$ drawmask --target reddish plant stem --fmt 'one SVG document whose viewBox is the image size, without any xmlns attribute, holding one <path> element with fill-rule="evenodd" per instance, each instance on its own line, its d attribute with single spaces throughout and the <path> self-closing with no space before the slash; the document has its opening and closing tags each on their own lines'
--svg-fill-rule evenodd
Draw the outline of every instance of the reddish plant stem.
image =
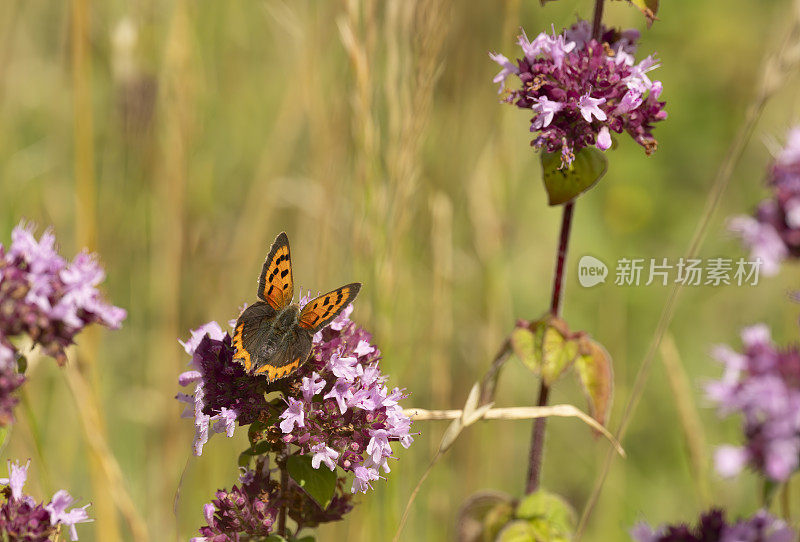
<svg viewBox="0 0 800 542">
<path fill-rule="evenodd" d="M 593 30 L 592 32 L 593 38 L 599 41 L 600 40 L 602 19 L 603 14 L 604 2 L 606 0 L 595 0 L 595 4 L 593 22 Z"/>
<path fill-rule="evenodd" d="M 558 316 L 560 312 L 564 280 L 564 273 L 572 221 L 574 210 L 574 200 L 564 205 L 562 219 L 561 230 L 557 255 L 556 265 L 550 309 L 550 313 L 554 316 Z"/>
<path fill-rule="evenodd" d="M 534 422 L 529 459 L 529 469 L 526 491 L 527 495 L 538 490 L 540 483 L 545 431 L 546 425 L 546 418 L 537 418 Z M 542 381 L 540 384 L 537 406 L 546 406 L 548 401 L 549 387 Z"/>
<path fill-rule="evenodd" d="M 574 209 L 574 202 L 569 202 L 564 206 L 562 218 L 561 230 L 557 255 L 550 311 L 551 316 L 559 316 L 564 282 L 564 274 L 569 240 Z M 538 489 L 540 482 L 546 423 L 546 418 L 539 418 L 534 421 L 531 439 L 531 445 L 529 457 L 529 468 L 526 489 L 526 493 L 532 493 Z M 540 385 L 537 406 L 546 406 L 548 401 L 549 387 L 542 379 Z"/>
<path fill-rule="evenodd" d="M 557 256 L 550 310 L 552 316 L 559 316 L 563 294 L 564 274 L 574 208 L 574 201 L 565 204 L 563 211 L 560 237 Z M 526 489 L 526 493 L 531 493 L 538 490 L 540 484 L 546 422 L 546 418 L 540 418 L 534 421 L 529 458 L 529 468 Z M 594 39 L 600 40 L 604 0 L 595 0 L 592 33 Z M 540 384 L 537 406 L 547 406 L 549 391 L 549 386 L 542 380 Z"/>
</svg>

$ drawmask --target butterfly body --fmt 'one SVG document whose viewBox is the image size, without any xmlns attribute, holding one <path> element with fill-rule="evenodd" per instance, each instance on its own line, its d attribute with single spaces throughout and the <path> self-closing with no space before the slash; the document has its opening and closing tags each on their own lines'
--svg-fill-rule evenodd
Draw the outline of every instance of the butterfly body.
<svg viewBox="0 0 800 542">
<path fill-rule="evenodd" d="M 234 359 L 240 361 L 248 373 L 266 376 L 270 382 L 288 376 L 299 368 L 309 358 L 314 333 L 328 325 L 338 314 L 352 302 L 361 287 L 359 283 L 350 284 L 311 300 L 303 307 L 291 302 L 293 294 L 293 282 L 288 239 L 285 233 L 281 233 L 274 243 L 264 264 L 260 278 L 258 295 L 261 300 L 246 308 L 237 320 L 232 343 L 235 349 Z"/>
</svg>

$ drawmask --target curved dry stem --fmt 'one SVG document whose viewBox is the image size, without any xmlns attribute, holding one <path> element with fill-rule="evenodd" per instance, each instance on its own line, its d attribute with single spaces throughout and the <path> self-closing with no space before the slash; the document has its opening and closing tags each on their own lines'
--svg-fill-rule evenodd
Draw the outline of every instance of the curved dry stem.
<svg viewBox="0 0 800 542">
<path fill-rule="evenodd" d="M 622 457 L 626 457 L 626 453 L 615 437 L 603 426 L 593 418 L 573 405 L 567 404 L 561 404 L 542 407 L 516 407 L 494 408 L 488 410 L 478 419 L 491 420 L 517 420 L 553 417 L 576 417 L 604 436 L 612 445 L 615 451 Z M 458 409 L 446 410 L 429 410 L 418 408 L 404 409 L 405 414 L 416 421 L 435 420 L 451 420 L 458 419 L 463 415 L 463 411 Z"/>
<path fill-rule="evenodd" d="M 173 514 L 176 521 L 176 525 L 180 525 L 179 518 L 179 506 L 182 493 L 183 485 L 185 478 L 187 472 L 189 467 L 189 464 L 193 456 L 189 454 L 182 470 L 180 478 L 176 487 L 175 493 L 173 499 Z"/>
</svg>

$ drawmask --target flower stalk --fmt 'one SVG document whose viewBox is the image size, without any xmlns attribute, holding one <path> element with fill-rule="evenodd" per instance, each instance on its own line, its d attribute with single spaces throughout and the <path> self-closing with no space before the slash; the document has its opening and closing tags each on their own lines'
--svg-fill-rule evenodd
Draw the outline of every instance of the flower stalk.
<svg viewBox="0 0 800 542">
<path fill-rule="evenodd" d="M 564 204 L 553 285 L 550 312 L 552 316 L 559 316 L 563 296 L 564 274 L 574 209 L 574 200 Z M 526 493 L 530 494 L 539 489 L 546 423 L 546 418 L 537 418 L 534 423 L 531 440 L 531 447 L 529 457 L 529 466 L 526 489 Z M 599 40 L 601 34 L 604 0 L 596 0 L 593 19 L 592 34 L 593 39 Z M 537 407 L 547 407 L 549 392 L 549 387 L 542 378 L 537 399 Z"/>
<path fill-rule="evenodd" d="M 558 316 L 560 312 L 563 290 L 565 266 L 574 210 L 574 201 L 565 204 L 563 211 L 560 237 L 557 255 L 550 311 L 553 316 Z M 532 493 L 538 489 L 540 483 L 545 431 L 546 427 L 546 418 L 539 418 L 534 421 L 529 458 L 529 465 L 526 489 L 526 493 Z M 542 378 L 539 390 L 537 402 L 537 407 L 546 407 L 548 402 L 549 387 Z"/>
</svg>

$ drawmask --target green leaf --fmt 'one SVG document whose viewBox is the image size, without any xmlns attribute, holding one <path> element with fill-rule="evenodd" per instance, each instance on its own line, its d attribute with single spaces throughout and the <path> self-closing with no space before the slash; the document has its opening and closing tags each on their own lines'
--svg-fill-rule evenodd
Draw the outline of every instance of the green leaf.
<svg viewBox="0 0 800 542">
<path fill-rule="evenodd" d="M 629 0 L 631 4 L 637 7 L 645 16 L 647 20 L 648 29 L 657 18 L 656 15 L 659 8 L 659 0 Z"/>
<path fill-rule="evenodd" d="M 508 523 L 498 535 L 495 542 L 538 542 L 533 529 L 529 522 L 522 520 L 518 520 Z"/>
<path fill-rule="evenodd" d="M 549 205 L 553 206 L 567 203 L 596 184 L 607 171 L 608 163 L 605 154 L 594 147 L 585 147 L 576 153 L 573 162 L 568 166 L 562 168 L 561 153 L 541 153 L 541 162 L 545 187 L 548 194 Z"/>
<path fill-rule="evenodd" d="M 303 536 L 305 537 L 297 539 L 293 542 L 315 542 L 315 538 L 313 536 L 309 535 L 307 536 Z"/>
<path fill-rule="evenodd" d="M 242 453 L 247 455 L 254 456 L 262 455 L 270 451 L 270 444 L 266 441 L 261 441 L 247 449 Z"/>
<path fill-rule="evenodd" d="M 530 520 L 529 524 L 537 542 L 570 542 L 572 539 L 572 534 L 560 532 L 551 524 L 544 520 Z"/>
<path fill-rule="evenodd" d="M 539 538 L 546 540 L 555 540 L 557 536 L 568 536 L 574 529 L 576 516 L 574 510 L 565 500 L 558 496 L 545 491 L 539 490 L 523 498 L 518 505 L 515 514 L 518 519 L 530 520 L 530 525 Z"/>
<path fill-rule="evenodd" d="M 519 357 L 523 364 L 536 374 L 540 373 L 540 359 L 537 354 L 536 339 L 534 332 L 527 328 L 521 327 L 516 327 L 511 334 L 511 342 L 514 353 Z"/>
<path fill-rule="evenodd" d="M 277 534 L 272 534 L 264 538 L 264 542 L 288 542 L 287 539 Z"/>
<path fill-rule="evenodd" d="M 560 325 L 550 324 L 544 331 L 542 346 L 542 377 L 545 383 L 549 385 L 556 381 L 575 358 L 578 350 L 576 341 L 566 339 L 564 331 L 568 332 L 565 325 L 559 330 Z"/>
<path fill-rule="evenodd" d="M 483 528 L 484 540 L 495 540 L 506 524 L 513 519 L 513 505 L 509 502 L 499 503 L 487 511 L 483 519 L 482 526 Z"/>
<path fill-rule="evenodd" d="M 613 370 L 610 356 L 603 346 L 588 337 L 582 337 L 579 344 L 579 354 L 574 365 L 577 375 L 588 401 L 591 415 L 600 423 L 605 425 L 609 414 L 613 390 Z"/>
<path fill-rule="evenodd" d="M 312 499 L 318 503 L 323 510 L 326 509 L 334 495 L 337 479 L 336 473 L 321 465 L 321 469 L 314 469 L 311 464 L 312 457 L 305 455 L 290 455 L 287 460 L 287 469 L 289 474 L 292 478 Z"/>
<path fill-rule="evenodd" d="M 778 491 L 782 486 L 782 483 L 772 480 L 768 478 L 763 479 L 762 494 L 762 500 L 764 504 L 764 509 L 769 509 L 771 506 L 775 496 L 777 495 Z"/>
<path fill-rule="evenodd" d="M 262 455 L 270 451 L 270 444 L 266 441 L 261 441 L 247 449 L 246 449 L 240 454 L 238 462 L 239 466 L 244 467 L 248 467 L 252 457 Z"/>
<path fill-rule="evenodd" d="M 17 369 L 19 374 L 24 374 L 27 370 L 28 366 L 28 362 L 26 357 L 22 354 L 18 354 L 17 357 L 17 363 L 18 367 Z"/>
<path fill-rule="evenodd" d="M 460 508 L 456 521 L 457 540 L 475 542 L 483 541 L 487 542 L 494 541 L 502 528 L 513 519 L 514 506 L 512 497 L 502 492 L 484 490 L 471 495 Z"/>
<path fill-rule="evenodd" d="M 5 446 L 7 437 L 10 433 L 10 427 L 8 426 L 0 426 L 0 451 L 2 451 Z"/>
<path fill-rule="evenodd" d="M 578 353 L 578 346 L 564 321 L 556 317 L 548 316 L 542 319 L 532 322 L 526 327 L 517 327 L 512 333 L 511 337 L 512 347 L 515 353 L 529 369 L 542 377 L 545 383 L 549 385 L 556 381 L 572 363 Z"/>
</svg>

